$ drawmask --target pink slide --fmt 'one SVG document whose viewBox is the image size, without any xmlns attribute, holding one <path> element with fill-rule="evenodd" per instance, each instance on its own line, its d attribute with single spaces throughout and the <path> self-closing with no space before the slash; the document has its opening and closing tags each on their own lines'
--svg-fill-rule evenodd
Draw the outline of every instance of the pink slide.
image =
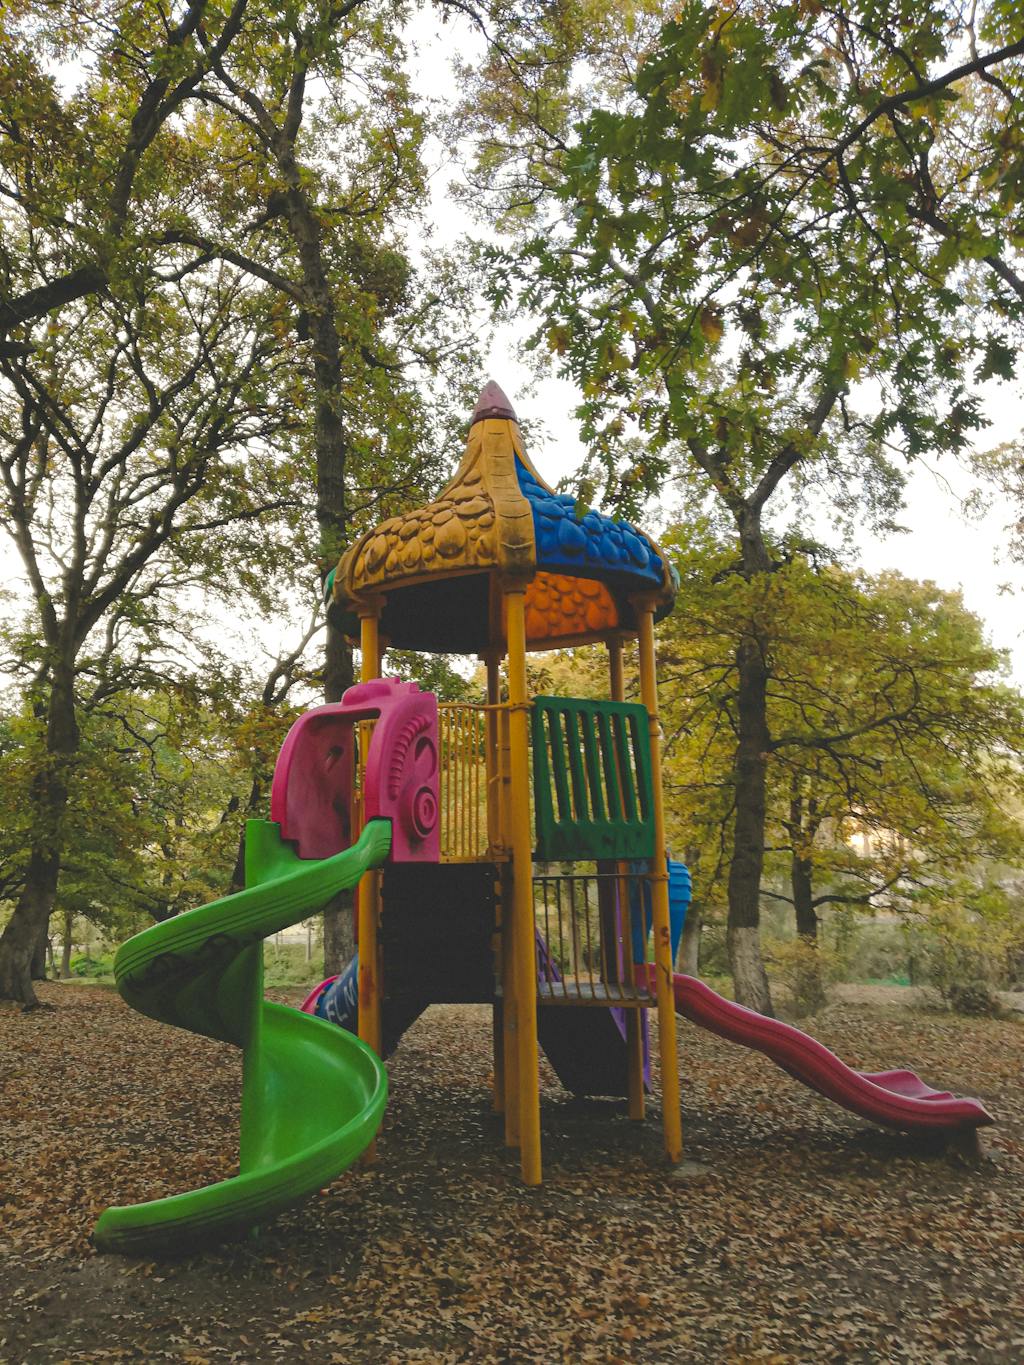
<svg viewBox="0 0 1024 1365">
<path fill-rule="evenodd" d="M 855 1113 L 876 1122 L 905 1132 L 951 1131 L 983 1127 L 995 1121 L 978 1099 L 957 1097 L 946 1091 L 933 1090 L 908 1069 L 865 1074 L 851 1069 L 821 1043 L 792 1026 L 726 1000 L 696 978 L 676 974 L 673 979 L 676 1011 L 692 1022 L 728 1040 L 762 1052 L 805 1085 Z"/>
</svg>

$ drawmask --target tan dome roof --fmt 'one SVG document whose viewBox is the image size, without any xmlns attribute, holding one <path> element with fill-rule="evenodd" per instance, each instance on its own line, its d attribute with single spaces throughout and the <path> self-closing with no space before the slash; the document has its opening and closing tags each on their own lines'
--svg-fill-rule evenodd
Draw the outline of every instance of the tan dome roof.
<svg viewBox="0 0 1024 1365">
<path fill-rule="evenodd" d="M 433 503 L 390 518 L 358 539 L 341 559 L 334 581 L 334 600 L 347 617 L 358 613 L 359 603 L 397 594 L 384 615 L 392 619 L 396 647 L 462 652 L 484 648 L 494 626 L 486 582 L 494 576 L 530 580 L 527 607 L 528 636 L 534 649 L 601 638 L 614 629 L 629 629 L 632 615 L 623 594 L 651 592 L 668 608 L 675 590 L 664 559 L 654 542 L 631 525 L 591 511 L 577 516 L 573 498 L 555 493 L 539 476 L 526 454 L 515 414 L 504 392 L 493 381 L 484 387 L 474 411 L 465 454 L 451 481 Z M 421 619 L 425 613 L 436 619 L 436 628 Z M 466 621 L 467 614 L 483 618 L 473 626 Z"/>
<path fill-rule="evenodd" d="M 483 390 L 471 427 L 465 454 L 455 474 L 436 501 L 387 520 L 360 538 L 343 557 L 335 583 L 335 597 L 353 603 L 361 596 L 429 575 L 496 568 L 503 572 L 529 574 L 535 566 L 533 519 L 530 505 L 519 489 L 515 466 L 516 455 L 526 464 L 521 435 L 508 399 L 493 382 Z"/>
</svg>

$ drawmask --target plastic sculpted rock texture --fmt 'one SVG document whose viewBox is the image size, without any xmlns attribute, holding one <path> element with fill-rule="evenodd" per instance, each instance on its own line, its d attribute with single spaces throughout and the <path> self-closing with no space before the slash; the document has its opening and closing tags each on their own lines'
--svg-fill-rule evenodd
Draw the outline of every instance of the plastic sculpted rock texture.
<svg viewBox="0 0 1024 1365">
<path fill-rule="evenodd" d="M 295 722 L 284 742 L 274 772 L 271 794 L 271 817 L 280 827 L 283 838 L 294 842 L 300 858 L 326 858 L 338 853 L 352 841 L 349 826 L 356 722 L 377 718 L 366 760 L 363 812 L 365 820 L 384 819 L 392 822 L 391 855 L 394 862 L 438 861 L 439 853 L 438 746 L 437 698 L 431 693 L 421 691 L 416 684 L 383 678 L 349 688 L 342 701 L 311 709 Z"/>
<path fill-rule="evenodd" d="M 456 588 L 445 589 L 445 581 L 479 572 L 526 584 L 527 642 L 544 647 L 606 637 L 610 631 L 633 627 L 633 596 L 653 597 L 661 614 L 670 608 L 676 588 L 671 569 L 654 542 L 631 523 L 578 507 L 574 497 L 554 492 L 541 478 L 525 453 L 520 430 L 507 398 L 493 382 L 485 387 L 475 410 L 463 459 L 455 475 L 435 502 L 388 519 L 359 539 L 342 559 L 333 583 L 334 600 L 348 616 L 347 631 L 355 633 L 354 617 L 365 611 L 377 615 L 383 599 L 435 584 L 432 595 L 419 597 L 407 612 L 458 612 L 470 598 Z M 455 646 L 462 650 L 483 648 L 501 633 L 500 622 L 493 621 L 490 635 L 482 628 L 479 643 Z M 398 609 L 389 621 L 399 637 L 417 635 Z M 473 610 L 486 612 L 486 597 Z"/>
<path fill-rule="evenodd" d="M 631 523 L 591 510 L 577 517 L 575 498 L 568 495 L 557 494 L 547 487 L 524 462 L 516 462 L 520 487 L 530 503 L 534 519 L 538 565 L 545 568 L 588 573 L 628 575 L 631 579 L 646 578 L 654 589 L 660 589 L 664 581 L 663 561 L 653 543 Z"/>
<path fill-rule="evenodd" d="M 528 573 L 535 563 L 533 518 L 529 504 L 521 492 L 516 477 L 516 455 L 523 452 L 516 422 L 501 418 L 487 418 L 476 422 L 471 430 L 465 455 L 454 477 L 435 502 L 387 520 L 361 538 L 343 560 L 336 584 L 336 594 L 356 598 L 375 588 L 457 570 L 498 568 L 506 572 Z"/>
</svg>

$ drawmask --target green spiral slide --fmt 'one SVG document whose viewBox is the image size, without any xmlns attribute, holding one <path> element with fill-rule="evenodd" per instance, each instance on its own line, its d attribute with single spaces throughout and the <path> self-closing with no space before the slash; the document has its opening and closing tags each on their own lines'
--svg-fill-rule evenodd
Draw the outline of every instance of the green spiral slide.
<svg viewBox="0 0 1024 1365">
<path fill-rule="evenodd" d="M 245 1232 L 328 1183 L 353 1163 L 373 1139 L 382 1119 L 387 1093 L 386 1073 L 378 1057 L 359 1039 L 332 1024 L 263 999 L 263 939 L 309 916 L 387 857 L 391 844 L 391 822 L 369 820 L 356 844 L 333 856 L 303 861 L 273 822 L 249 821 L 246 836 L 246 890 L 153 926 L 122 945 L 114 963 L 118 988 L 129 1005 L 154 1019 L 239 1046 L 244 1050 L 239 1175 L 201 1189 L 137 1205 L 106 1209 L 95 1227 L 93 1241 L 100 1250 L 144 1255 L 194 1250 Z"/>
</svg>

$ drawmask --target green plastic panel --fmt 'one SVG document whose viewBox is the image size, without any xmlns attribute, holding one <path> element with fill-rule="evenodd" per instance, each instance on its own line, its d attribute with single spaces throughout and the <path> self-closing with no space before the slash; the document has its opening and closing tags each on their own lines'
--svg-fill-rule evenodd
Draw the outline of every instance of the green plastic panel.
<svg viewBox="0 0 1024 1365">
<path fill-rule="evenodd" d="M 542 860 L 617 859 L 653 857 L 653 798 L 649 721 L 647 709 L 639 704 L 542 696 L 534 698 L 531 718 L 537 847 L 536 856 Z"/>
</svg>

